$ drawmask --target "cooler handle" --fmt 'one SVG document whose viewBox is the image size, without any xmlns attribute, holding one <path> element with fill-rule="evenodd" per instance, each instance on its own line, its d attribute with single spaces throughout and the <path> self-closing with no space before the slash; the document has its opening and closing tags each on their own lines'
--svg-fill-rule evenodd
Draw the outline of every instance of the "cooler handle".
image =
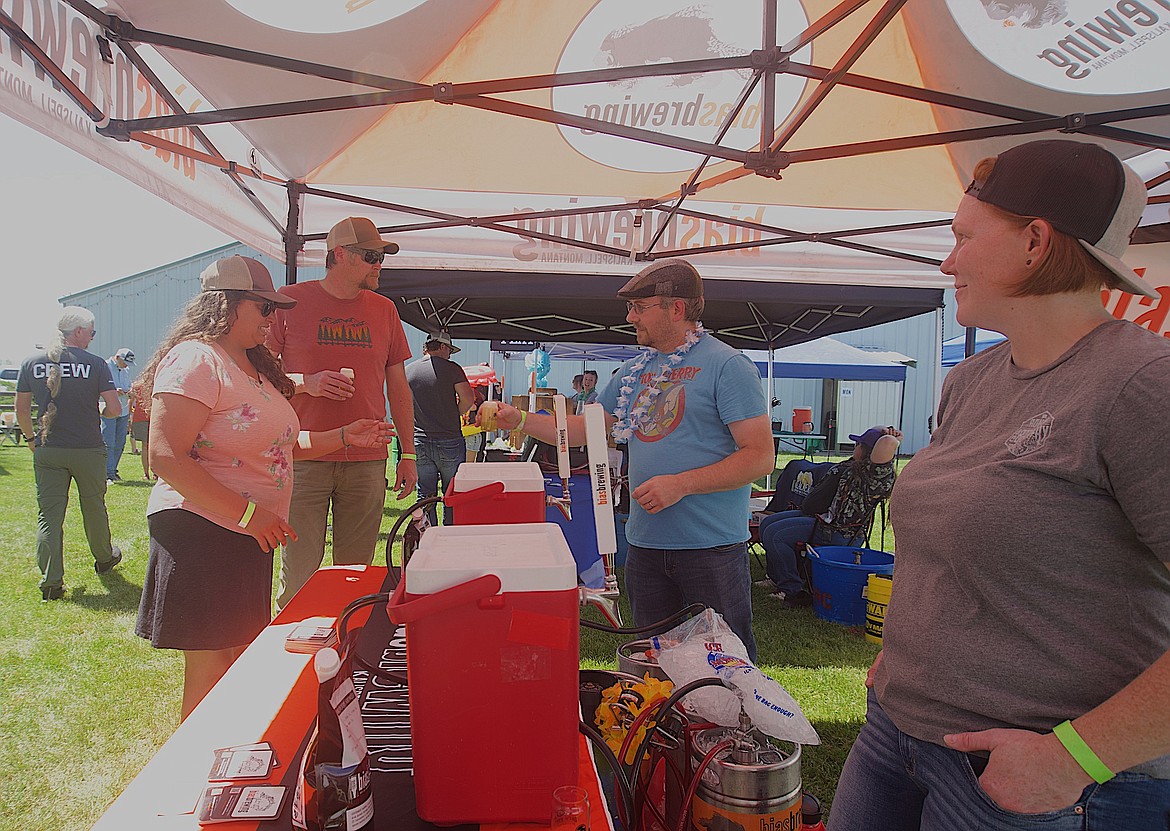
<svg viewBox="0 0 1170 831">
<path fill-rule="evenodd" d="M 460 606 L 476 602 L 499 593 L 502 587 L 500 579 L 496 574 L 487 574 L 411 601 L 404 601 L 405 591 L 405 581 L 400 581 L 386 606 L 390 620 L 396 624 L 411 623 L 428 616 Z"/>
<path fill-rule="evenodd" d="M 468 491 L 453 492 L 454 482 L 449 488 L 443 499 L 445 505 L 454 508 L 468 503 L 496 497 L 505 493 L 505 484 L 501 482 L 493 482 Z"/>
</svg>

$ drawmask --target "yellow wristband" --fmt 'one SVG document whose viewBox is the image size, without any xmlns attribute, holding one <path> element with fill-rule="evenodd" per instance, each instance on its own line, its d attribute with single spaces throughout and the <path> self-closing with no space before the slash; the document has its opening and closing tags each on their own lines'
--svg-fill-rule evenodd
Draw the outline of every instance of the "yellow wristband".
<svg viewBox="0 0 1170 831">
<path fill-rule="evenodd" d="M 417 461 L 417 453 L 401 453 L 400 456 L 400 460 L 412 460 Z"/>
<path fill-rule="evenodd" d="M 254 502 L 249 501 L 245 510 L 241 518 L 238 523 L 239 527 L 246 528 L 255 511 L 257 506 Z"/>
<path fill-rule="evenodd" d="M 521 410 L 521 417 L 516 429 L 522 431 L 523 431 L 526 423 L 527 415 L 527 411 Z"/>
<path fill-rule="evenodd" d="M 1068 752 L 1081 768 L 1097 782 L 1103 784 L 1112 779 L 1115 775 L 1086 743 L 1075 729 L 1069 720 L 1067 720 L 1053 728 L 1053 732 Z"/>
</svg>

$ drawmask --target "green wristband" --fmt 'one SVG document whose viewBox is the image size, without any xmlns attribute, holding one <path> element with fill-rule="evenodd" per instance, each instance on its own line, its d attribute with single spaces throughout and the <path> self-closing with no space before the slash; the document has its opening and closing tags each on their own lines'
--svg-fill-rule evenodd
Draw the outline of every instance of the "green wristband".
<svg viewBox="0 0 1170 831">
<path fill-rule="evenodd" d="M 1097 782 L 1103 784 L 1112 779 L 1115 775 L 1102 761 L 1097 755 L 1084 741 L 1074 728 L 1070 721 L 1067 720 L 1053 728 L 1053 732 L 1067 751 L 1083 770 Z"/>
<path fill-rule="evenodd" d="M 516 429 L 523 432 L 527 417 L 527 411 L 521 410 L 521 417 Z"/>
<path fill-rule="evenodd" d="M 417 461 L 417 453 L 401 453 L 400 456 L 400 460 L 412 460 Z"/>
</svg>

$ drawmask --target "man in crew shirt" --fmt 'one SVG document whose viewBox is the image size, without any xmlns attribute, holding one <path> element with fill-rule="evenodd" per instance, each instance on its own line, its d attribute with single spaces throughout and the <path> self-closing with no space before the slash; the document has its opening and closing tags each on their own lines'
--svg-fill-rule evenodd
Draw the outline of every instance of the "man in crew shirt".
<svg viewBox="0 0 1170 831">
<path fill-rule="evenodd" d="M 63 309 L 54 339 L 47 350 L 28 358 L 20 368 L 15 399 L 16 417 L 26 443 L 32 451 L 38 505 L 37 560 L 42 576 L 40 587 L 43 601 L 56 601 L 64 597 L 63 529 L 71 480 L 76 483 L 86 537 L 99 575 L 108 573 L 122 560 L 122 552 L 112 544 L 106 504 L 106 450 L 100 430 L 99 415 L 113 419 L 121 413 L 118 395 L 106 361 L 86 350 L 96 334 L 93 313 L 86 309 L 72 306 Z M 40 415 L 39 430 L 33 427 L 32 404 L 35 398 Z"/>
<path fill-rule="evenodd" d="M 401 450 L 393 487 L 399 499 L 414 490 L 417 481 L 412 398 L 404 366 L 411 353 L 394 302 L 376 292 L 384 255 L 398 252 L 397 244 L 382 239 L 372 220 L 352 216 L 336 224 L 327 235 L 326 275 L 323 279 L 282 287 L 280 291 L 300 301 L 294 309 L 278 309 L 267 340 L 270 350 L 282 358 L 285 370 L 297 385 L 292 402 L 304 431 L 332 430 L 357 418 L 385 418 L 388 399 Z M 278 607 L 283 607 L 322 563 L 328 514 L 332 506 L 333 564 L 368 564 L 372 560 L 385 504 L 387 451 L 383 448 L 344 447 L 317 460 L 294 462 L 294 485 L 289 520 L 300 538 L 282 548 Z"/>
</svg>

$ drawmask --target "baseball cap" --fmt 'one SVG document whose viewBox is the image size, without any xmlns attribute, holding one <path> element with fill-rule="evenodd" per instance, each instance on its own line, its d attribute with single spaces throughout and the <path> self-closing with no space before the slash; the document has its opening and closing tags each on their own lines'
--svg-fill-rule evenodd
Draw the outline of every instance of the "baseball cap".
<svg viewBox="0 0 1170 831">
<path fill-rule="evenodd" d="M 630 299 L 645 298 L 659 296 L 691 299 L 703 296 L 702 280 L 696 269 L 686 260 L 678 258 L 671 258 L 655 262 L 640 271 L 617 292 L 618 297 Z"/>
<path fill-rule="evenodd" d="M 256 296 L 271 301 L 281 308 L 291 308 L 298 304 L 296 300 L 276 291 L 267 268 L 255 259 L 236 255 L 215 261 L 202 272 L 200 276 L 202 291 L 225 290 L 240 290 L 247 291 Z"/>
<path fill-rule="evenodd" d="M 872 449 L 876 443 L 885 433 L 885 428 L 879 427 L 872 427 L 860 434 L 856 435 L 850 434 L 849 439 L 855 443 L 864 445 L 869 448 Z"/>
<path fill-rule="evenodd" d="M 133 364 L 135 360 L 135 354 L 131 349 L 124 347 L 116 351 L 115 356 L 128 364 Z"/>
<path fill-rule="evenodd" d="M 972 182 L 965 193 L 979 200 L 1018 215 L 1046 219 L 1056 229 L 1075 238 L 1087 252 L 1116 275 L 1125 290 L 1157 299 L 1159 295 L 1155 289 L 1121 260 L 1147 203 L 1147 189 L 1141 178 L 1112 153 L 1097 144 L 1064 140 L 1041 140 L 1020 145 L 998 154 L 993 171 L 983 183 Z"/>
<path fill-rule="evenodd" d="M 448 332 L 439 332 L 428 335 L 427 344 L 436 342 L 448 346 L 452 354 L 459 352 L 460 348 L 454 345 Z"/>
<path fill-rule="evenodd" d="M 338 247 L 354 247 L 372 250 L 382 250 L 387 254 L 396 254 L 399 250 L 399 246 L 392 242 L 382 239 L 376 227 L 372 221 L 363 217 L 349 217 L 335 224 L 328 233 L 326 241 L 327 250 L 331 251 Z"/>
</svg>

